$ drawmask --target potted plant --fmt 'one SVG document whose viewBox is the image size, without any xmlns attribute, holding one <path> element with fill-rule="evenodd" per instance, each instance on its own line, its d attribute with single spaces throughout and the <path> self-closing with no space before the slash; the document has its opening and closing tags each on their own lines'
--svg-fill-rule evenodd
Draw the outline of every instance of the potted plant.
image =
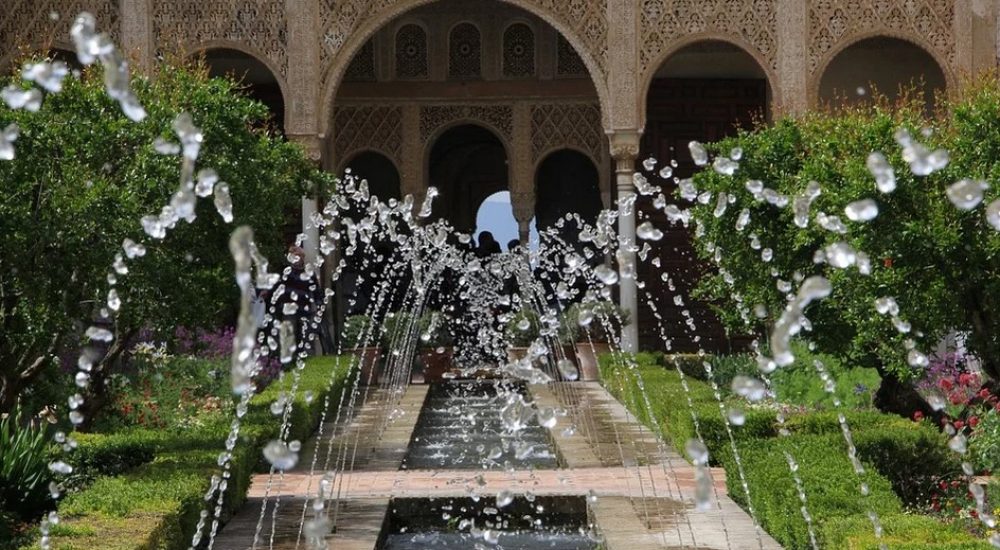
<svg viewBox="0 0 1000 550">
<path fill-rule="evenodd" d="M 369 326 L 373 321 L 365 315 L 354 315 L 346 318 L 341 333 L 341 347 L 345 352 L 354 356 L 361 372 L 360 385 L 377 384 L 380 376 L 379 361 L 381 354 L 381 350 L 373 336 L 378 328 L 377 326 Z M 367 327 L 367 343 L 361 340 Z"/>
<path fill-rule="evenodd" d="M 507 322 L 504 332 L 505 339 L 508 346 L 507 355 L 509 362 L 515 362 L 527 356 L 528 347 L 540 337 L 540 318 L 535 310 L 527 308 L 522 308 Z"/>
<path fill-rule="evenodd" d="M 446 373 L 452 370 L 454 353 L 454 340 L 447 326 L 448 320 L 444 314 L 436 311 L 430 311 L 422 316 L 418 322 L 417 345 L 419 349 L 419 358 L 423 368 L 425 382 L 430 383 L 443 381 Z"/>
<path fill-rule="evenodd" d="M 565 312 L 562 327 L 566 340 L 575 342 L 575 352 L 581 381 L 595 381 L 600 379 L 598 363 L 598 357 L 602 354 L 610 352 L 614 334 L 620 334 L 622 327 L 628 325 L 631 321 L 627 311 L 610 301 L 602 300 L 574 304 Z"/>
</svg>

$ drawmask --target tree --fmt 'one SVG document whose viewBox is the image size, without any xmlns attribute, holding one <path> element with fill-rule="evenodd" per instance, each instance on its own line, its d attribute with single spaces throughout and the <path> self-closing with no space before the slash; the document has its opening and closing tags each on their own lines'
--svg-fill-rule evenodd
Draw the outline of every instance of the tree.
<svg viewBox="0 0 1000 550">
<path fill-rule="evenodd" d="M 732 290 L 738 292 L 749 307 L 762 303 L 769 312 L 761 322 L 768 331 L 788 302 L 780 281 L 795 285 L 793 277 L 821 272 L 833 282 L 833 295 L 812 305 L 806 312 L 814 329 L 805 336 L 822 350 L 858 365 L 877 368 L 884 380 L 875 400 L 880 408 L 906 414 L 931 410 L 908 382 L 918 370 L 908 361 L 907 340 L 913 340 L 918 350 L 928 351 L 950 330 L 967 331 L 989 377 L 1000 377 L 1000 335 L 998 331 L 1000 234 L 987 220 L 983 210 L 1000 192 L 990 189 L 980 207 L 963 211 L 949 200 L 945 189 L 964 178 L 997 182 L 1000 171 L 1000 93 L 992 76 L 969 86 L 962 98 L 949 100 L 934 120 L 926 119 L 920 104 L 906 102 L 895 106 L 884 104 L 835 113 L 816 113 L 747 131 L 709 147 L 715 154 L 728 156 L 735 147 L 744 151 L 734 176 L 709 168 L 692 178 L 699 192 L 712 192 L 712 201 L 692 205 L 692 216 L 703 234 L 697 248 L 704 259 L 719 255 L 721 271 L 701 280 L 700 295 L 721 301 L 719 312 L 731 329 L 744 331 Z M 949 165 L 926 176 L 915 175 L 903 158 L 896 134 L 901 127 L 932 151 L 939 148 L 950 153 Z M 855 267 L 840 269 L 814 263 L 814 252 L 836 242 L 845 242 L 870 257 L 871 274 L 863 277 Z M 893 193 L 879 193 L 867 160 L 872 152 L 882 152 L 894 170 L 897 186 Z M 812 182 L 820 183 L 822 193 L 811 203 L 808 226 L 796 226 L 791 204 Z M 844 211 L 848 203 L 871 198 L 878 204 L 878 217 L 866 222 L 849 221 Z M 887 315 L 876 313 L 875 300 L 892 296 L 900 306 L 899 319 L 913 325 L 909 333 L 900 332 Z M 747 188 L 753 179 L 787 197 L 790 204 L 780 209 Z M 824 229 L 817 220 L 819 213 L 838 216 L 848 229 L 846 235 Z M 722 191 L 735 198 L 722 216 L 716 216 L 717 196 Z M 750 222 L 742 232 L 736 228 L 736 219 L 747 208 Z M 770 263 L 760 260 L 764 247 L 775 251 Z M 757 250 L 749 245 L 754 234 L 761 242 Z M 723 280 L 726 273 L 733 277 L 733 288 Z"/>
<path fill-rule="evenodd" d="M 232 228 L 242 224 L 253 226 L 261 250 L 276 261 L 283 256 L 283 230 L 287 213 L 306 194 L 328 185 L 327 176 L 317 170 L 298 147 L 266 131 L 267 108 L 243 96 L 235 83 L 209 78 L 204 67 L 164 67 L 152 78 L 137 78 L 132 86 L 149 115 L 140 123 L 130 122 L 104 90 L 100 69 L 89 69 L 79 78 L 67 77 L 61 93 L 47 95 L 39 112 L 0 110 L 0 128 L 16 122 L 20 129 L 14 160 L 0 163 L 0 411 L 10 410 L 18 394 L 52 364 L 57 351 L 77 344 L 108 303 L 108 290 L 114 288 L 124 304 L 113 316 L 114 343 L 100 350 L 91 377 L 87 411 L 95 411 L 103 402 L 103 380 L 135 333 L 144 328 L 167 329 L 177 326 L 217 326 L 232 319 L 237 296 L 227 241 Z M 226 224 L 216 212 L 211 198 L 199 200 L 194 223 L 181 222 L 160 241 L 144 234 L 139 218 L 157 214 L 179 187 L 180 156 L 156 152 L 154 139 L 178 142 L 171 125 L 181 112 L 189 113 L 204 136 L 197 168 L 212 168 L 231 190 L 235 220 Z M 145 257 L 125 261 L 127 275 L 111 268 L 127 237 L 146 245 Z M 24 87 L 17 77 L 9 81 Z"/>
</svg>

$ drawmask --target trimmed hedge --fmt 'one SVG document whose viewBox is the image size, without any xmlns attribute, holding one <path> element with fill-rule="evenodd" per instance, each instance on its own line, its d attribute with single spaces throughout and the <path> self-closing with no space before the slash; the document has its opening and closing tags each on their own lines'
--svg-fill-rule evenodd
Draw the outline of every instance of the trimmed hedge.
<svg viewBox="0 0 1000 550">
<path fill-rule="evenodd" d="M 84 470 L 100 473 L 112 470 L 88 465 L 109 456 L 118 467 L 134 461 L 123 458 L 130 452 L 136 452 L 136 462 L 145 456 L 151 459 L 118 475 L 102 475 L 84 490 L 69 495 L 58 507 L 62 522 L 53 528 L 52 547 L 57 550 L 79 550 L 97 548 L 112 550 L 153 549 L 180 550 L 187 549 L 205 503 L 204 498 L 212 475 L 220 472 L 217 463 L 230 427 L 229 420 L 221 420 L 202 427 L 178 433 L 135 429 L 121 434 L 81 437 L 80 454 Z M 242 505 L 253 473 L 264 465 L 261 456 L 262 445 L 277 436 L 279 425 L 268 408 L 282 390 L 277 382 L 253 398 L 241 425 L 240 442 L 235 451 L 222 517 L 225 521 Z M 317 426 L 326 394 L 335 404 L 346 383 L 346 362 L 336 357 L 311 358 L 302 374 L 291 417 L 290 440 L 307 438 Z M 308 404 L 303 396 L 307 390 L 315 397 Z"/>
<path fill-rule="evenodd" d="M 789 550 L 811 548 L 808 529 L 800 511 L 802 505 L 784 453 L 789 452 L 797 463 L 820 548 L 859 550 L 878 549 L 867 513 L 873 508 L 880 516 L 890 548 L 913 550 L 976 549 L 988 547 L 968 534 L 926 516 L 903 515 L 904 506 L 923 504 L 932 488 L 934 478 L 952 475 L 960 469 L 956 456 L 947 447 L 946 438 L 932 426 L 875 411 L 860 410 L 844 411 L 859 458 L 867 468 L 863 478 L 870 490 L 868 497 L 861 496 L 860 482 L 849 460 L 837 412 L 818 412 L 790 415 L 784 424 L 790 435 L 777 438 L 776 411 L 742 406 L 746 413 L 746 425 L 733 428 L 755 513 L 764 529 Z M 656 356 L 637 354 L 635 369 L 624 368 L 610 356 L 602 356 L 600 364 L 605 386 L 643 422 L 657 430 L 678 450 L 695 434 L 688 401 L 672 362 L 666 369 Z M 706 383 L 688 376 L 689 394 L 712 462 L 734 473 L 736 468 L 729 438 L 713 392 Z M 730 498 L 746 507 L 746 497 L 738 475 L 726 476 Z M 655 419 L 650 421 L 640 394 L 639 373 Z M 723 398 L 727 407 L 732 398 Z"/>
</svg>

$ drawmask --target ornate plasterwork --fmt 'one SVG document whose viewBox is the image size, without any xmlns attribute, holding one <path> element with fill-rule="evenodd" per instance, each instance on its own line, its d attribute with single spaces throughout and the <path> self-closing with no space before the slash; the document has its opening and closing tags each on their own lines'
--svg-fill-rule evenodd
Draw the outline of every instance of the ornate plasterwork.
<svg viewBox="0 0 1000 550">
<path fill-rule="evenodd" d="M 243 45 L 266 56 L 282 76 L 286 75 L 287 63 L 288 30 L 285 12 L 285 0 L 172 0 L 153 2 L 153 26 L 154 40 L 159 48 L 188 48 L 216 42 L 226 42 Z"/>
<path fill-rule="evenodd" d="M 514 23 L 505 29 L 502 40 L 502 72 L 505 77 L 522 77 L 533 76 L 535 72 L 535 40 L 534 33 L 530 27 L 523 23 Z"/>
<path fill-rule="evenodd" d="M 39 47 L 48 45 L 61 46 L 70 44 L 69 28 L 79 12 L 88 11 L 96 17 L 98 31 L 107 32 L 116 44 L 121 44 L 121 25 L 118 1 L 114 0 L 4 0 L 0 15 L 0 59 L 4 59 L 16 54 L 15 50 L 21 46 Z"/>
<path fill-rule="evenodd" d="M 739 2 L 728 0 L 641 0 L 639 17 L 640 23 L 639 54 L 640 68 L 643 73 L 653 65 L 659 63 L 664 52 L 671 50 L 673 45 L 686 36 L 700 34 L 708 36 L 730 37 L 755 49 L 749 53 L 770 70 L 777 70 L 777 42 L 776 38 L 777 18 L 774 0 L 750 0 Z"/>
<path fill-rule="evenodd" d="M 401 157 L 402 141 L 402 108 L 398 106 L 379 105 L 373 106 L 342 106 L 335 108 L 333 121 L 334 135 L 333 153 L 337 162 L 341 162 L 353 153 L 363 150 L 377 150 L 387 155 L 398 165 Z"/>
<path fill-rule="evenodd" d="M 428 76 L 428 58 L 427 35 L 423 28 L 415 24 L 407 24 L 399 28 L 395 36 L 394 50 L 395 58 L 395 70 L 397 78 L 422 78 Z"/>
<path fill-rule="evenodd" d="M 482 41 L 479 29 L 471 23 L 460 23 L 453 28 L 449 34 L 449 52 L 448 75 L 454 78 L 479 78 L 482 74 Z"/>
<path fill-rule="evenodd" d="M 604 135 L 599 105 L 595 103 L 548 103 L 533 105 L 531 109 L 531 128 L 532 164 L 536 163 L 547 153 L 560 148 L 576 148 L 589 155 L 596 165 L 599 165 L 604 145 Z"/>
<path fill-rule="evenodd" d="M 370 38 L 353 58 L 345 71 L 344 80 L 347 82 L 372 82 L 376 80 L 374 57 L 375 54 L 373 41 Z"/>
<path fill-rule="evenodd" d="M 522 6 L 558 28 L 570 29 L 582 43 L 584 48 L 595 60 L 601 70 L 606 66 L 608 26 L 606 16 L 608 0 L 519 0 L 510 2 Z M 321 60 L 325 66 L 348 41 L 366 19 L 385 20 L 404 11 L 427 3 L 427 0 L 317 0 L 319 4 L 321 33 L 323 38 Z"/>
<path fill-rule="evenodd" d="M 909 37 L 920 44 L 931 47 L 940 59 L 952 64 L 955 53 L 955 40 L 953 26 L 955 8 L 953 0 L 812 0 L 809 10 L 809 26 L 810 34 L 808 58 L 810 72 L 814 72 L 822 66 L 828 53 L 856 37 L 862 38 L 880 34 L 901 37 Z"/>
<path fill-rule="evenodd" d="M 502 104 L 484 104 L 482 105 L 438 105 L 422 106 L 420 110 L 420 131 L 421 141 L 424 143 L 441 128 L 458 121 L 480 122 L 500 133 L 505 142 L 511 142 L 512 128 L 512 106 Z"/>
</svg>

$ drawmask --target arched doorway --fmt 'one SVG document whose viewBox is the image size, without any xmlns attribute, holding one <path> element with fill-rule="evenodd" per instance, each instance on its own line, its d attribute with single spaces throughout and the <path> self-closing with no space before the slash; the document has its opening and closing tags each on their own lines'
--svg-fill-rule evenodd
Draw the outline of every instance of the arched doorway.
<svg viewBox="0 0 1000 550">
<path fill-rule="evenodd" d="M 212 48 L 203 50 L 198 54 L 208 68 L 210 76 L 228 78 L 240 84 L 248 96 L 266 105 L 271 114 L 274 127 L 279 133 L 284 134 L 285 103 L 280 83 L 267 65 L 250 55 L 238 50 L 226 48 Z"/>
<path fill-rule="evenodd" d="M 485 231 L 490 232 L 503 251 L 507 251 L 514 245 L 519 244 L 519 228 L 513 214 L 510 192 L 506 191 L 499 191 L 485 198 L 479 206 L 476 215 L 476 236 Z M 528 241 L 533 243 L 534 231 L 534 224 Z"/>
<path fill-rule="evenodd" d="M 947 88 L 947 80 L 939 64 L 927 51 L 913 43 L 902 39 L 881 36 L 861 40 L 847 47 L 832 58 L 823 72 L 818 84 L 818 99 L 821 104 L 837 106 L 862 104 L 870 101 L 875 92 L 894 102 L 899 98 L 903 90 L 912 90 L 916 98 L 921 98 L 927 111 L 933 111 L 935 96 Z"/>
<path fill-rule="evenodd" d="M 384 202 L 394 199 L 399 200 L 401 196 L 399 172 L 389 158 L 380 153 L 372 151 L 365 151 L 355 155 L 346 163 L 346 167 L 357 177 L 367 181 L 369 192 Z"/>
<path fill-rule="evenodd" d="M 741 128 L 749 128 L 758 120 L 766 120 L 770 115 L 771 91 L 766 70 L 746 51 L 734 44 L 719 40 L 705 40 L 688 45 L 665 58 L 652 76 L 646 98 L 646 122 L 636 169 L 643 172 L 642 161 L 652 156 L 659 161 L 658 168 L 668 163 L 675 163 L 672 179 L 662 183 L 667 197 L 672 196 L 677 178 L 689 178 L 696 170 L 688 145 L 691 141 L 710 142 L 732 135 Z M 664 237 L 653 245 L 649 257 L 659 257 L 661 268 L 656 268 L 648 262 L 639 262 L 639 276 L 646 284 L 646 292 L 661 299 L 657 306 L 662 314 L 674 351 L 695 351 L 724 352 L 744 343 L 728 338 L 723 327 L 708 305 L 690 299 L 691 292 L 707 266 L 698 261 L 688 229 L 668 222 L 662 212 L 641 199 L 637 206 L 638 223 L 649 219 L 664 232 Z M 638 316 L 640 346 L 653 348 L 663 346 L 652 312 L 640 298 Z M 683 312 L 686 308 L 698 326 L 696 335 L 686 326 Z M 660 276 L 661 269 L 668 274 L 676 290 L 672 291 Z M 684 306 L 676 305 L 672 296 L 679 293 L 684 297 Z"/>
<path fill-rule="evenodd" d="M 498 137 L 491 131 L 475 124 L 464 124 L 445 131 L 434 143 L 428 157 L 427 172 L 429 185 L 437 188 L 440 194 L 435 200 L 431 219 L 447 219 L 459 232 L 472 233 L 475 229 L 475 215 L 480 205 L 487 197 L 501 191 L 509 191 L 507 157 L 506 149 Z"/>
<path fill-rule="evenodd" d="M 597 167 L 588 156 L 573 149 L 562 149 L 551 153 L 542 160 L 537 169 L 535 179 L 536 202 L 535 207 L 536 218 L 539 229 L 547 229 L 567 213 L 578 213 L 585 222 L 593 225 L 602 206 L 599 185 L 599 175 Z"/>
</svg>

